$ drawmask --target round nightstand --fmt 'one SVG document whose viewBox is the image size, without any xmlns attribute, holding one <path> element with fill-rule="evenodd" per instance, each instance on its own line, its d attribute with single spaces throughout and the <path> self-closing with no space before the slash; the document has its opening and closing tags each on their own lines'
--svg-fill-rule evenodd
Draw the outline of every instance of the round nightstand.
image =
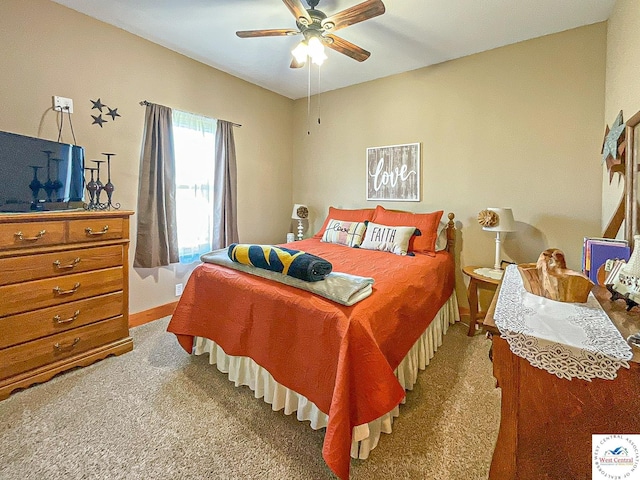
<svg viewBox="0 0 640 480">
<path fill-rule="evenodd" d="M 463 273 L 469 277 L 468 296 L 470 312 L 470 316 L 468 336 L 474 336 L 477 322 L 479 318 L 484 318 L 485 312 L 479 312 L 478 295 L 478 290 L 482 289 L 495 292 L 501 281 L 501 278 L 497 279 L 482 274 L 475 271 L 478 270 L 483 269 L 483 267 L 475 266 L 467 266 L 463 268 Z"/>
</svg>

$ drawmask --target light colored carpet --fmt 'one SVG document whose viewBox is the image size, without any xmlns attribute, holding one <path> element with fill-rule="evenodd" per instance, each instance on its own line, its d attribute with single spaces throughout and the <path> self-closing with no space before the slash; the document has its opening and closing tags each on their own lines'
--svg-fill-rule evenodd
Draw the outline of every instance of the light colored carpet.
<svg viewBox="0 0 640 480">
<path fill-rule="evenodd" d="M 307 425 L 272 409 L 245 387 L 235 388 L 226 376 L 207 364 L 207 358 L 189 356 L 180 348 L 174 336 L 166 332 L 167 318 L 131 330 L 135 346 L 132 352 L 62 374 L 48 382 L 13 394 L 0 405 L 0 479 L 302 479 L 336 479 L 321 457 L 323 431 L 314 431 Z M 367 461 L 352 460 L 351 477 L 355 480 L 390 479 L 468 480 L 486 479 L 498 429 L 500 393 L 495 387 L 487 354 L 490 344 L 481 334 L 468 338 L 464 324 L 451 326 L 443 344 L 406 399 L 391 435 L 384 435 Z"/>
</svg>

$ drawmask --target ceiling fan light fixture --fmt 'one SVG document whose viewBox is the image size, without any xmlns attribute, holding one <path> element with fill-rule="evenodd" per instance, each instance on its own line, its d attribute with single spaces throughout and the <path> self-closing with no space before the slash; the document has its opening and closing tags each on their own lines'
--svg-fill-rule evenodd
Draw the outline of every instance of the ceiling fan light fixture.
<svg viewBox="0 0 640 480">
<path fill-rule="evenodd" d="M 292 51 L 294 58 L 291 62 L 290 68 L 300 68 L 310 60 L 317 65 L 321 65 L 327 58 L 324 49 L 324 45 L 361 63 L 370 57 L 370 52 L 340 37 L 333 35 L 333 32 L 370 19 L 386 13 L 383 0 L 365 0 L 358 4 L 328 16 L 323 12 L 315 8 L 321 0 L 305 0 L 310 8 L 306 8 L 303 4 L 303 0 L 282 0 L 289 10 L 295 17 L 297 30 L 288 28 L 237 31 L 236 35 L 241 38 L 285 36 L 302 34 L 305 38 Z"/>
<path fill-rule="evenodd" d="M 325 51 L 321 51 L 311 58 L 313 63 L 318 66 L 321 66 L 328 57 L 327 56 L 324 52 Z"/>
<path fill-rule="evenodd" d="M 319 66 L 322 65 L 327 58 L 322 42 L 317 36 L 312 36 L 307 40 L 301 41 L 294 49 L 292 53 L 294 57 L 299 64 L 305 64 L 308 58 L 315 64 Z"/>
<path fill-rule="evenodd" d="M 308 55 L 309 48 L 306 41 L 304 39 L 296 46 L 292 52 L 292 54 L 298 63 L 301 64 L 305 63 Z"/>
<path fill-rule="evenodd" d="M 320 52 L 324 52 L 324 48 L 321 41 L 320 40 L 317 36 L 313 36 L 308 40 L 309 56 L 313 56 L 320 53 Z"/>
<path fill-rule="evenodd" d="M 320 59 L 322 57 L 326 58 L 324 51 L 324 47 L 320 39 L 316 36 L 312 36 L 308 41 L 308 54 L 312 59 L 316 63 L 316 58 Z"/>
</svg>

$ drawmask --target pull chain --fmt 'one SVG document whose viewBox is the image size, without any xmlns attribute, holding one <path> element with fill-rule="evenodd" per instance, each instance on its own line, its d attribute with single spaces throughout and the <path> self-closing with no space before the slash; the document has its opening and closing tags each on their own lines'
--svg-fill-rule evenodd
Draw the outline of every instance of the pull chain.
<svg viewBox="0 0 640 480">
<path fill-rule="evenodd" d="M 307 125 L 308 129 L 307 134 L 310 135 L 310 107 L 311 85 L 311 61 L 307 60 L 308 72 L 308 82 L 307 103 Z"/>
<path fill-rule="evenodd" d="M 320 104 L 321 86 L 320 82 L 321 78 L 320 71 L 321 73 L 321 65 L 319 65 L 318 68 L 318 74 L 317 103 L 317 121 L 319 126 L 321 124 L 320 113 Z"/>
</svg>

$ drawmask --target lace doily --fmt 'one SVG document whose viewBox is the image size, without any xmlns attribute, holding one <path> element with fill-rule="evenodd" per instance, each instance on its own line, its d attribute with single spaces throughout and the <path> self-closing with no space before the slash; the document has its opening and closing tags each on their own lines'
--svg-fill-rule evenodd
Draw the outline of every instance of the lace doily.
<svg viewBox="0 0 640 480">
<path fill-rule="evenodd" d="M 589 381 L 594 378 L 615 379 L 618 369 L 622 367 L 629 368 L 628 360 L 632 359 L 632 350 L 591 293 L 586 303 L 563 303 L 528 293 L 524 288 L 521 277 L 515 265 L 509 265 L 505 272 L 494 315 L 494 319 L 502 337 L 506 339 L 513 353 L 528 360 L 532 365 L 565 379 L 577 378 Z"/>
<path fill-rule="evenodd" d="M 479 275 L 497 280 L 501 279 L 503 274 L 503 270 L 498 270 L 490 268 L 484 267 L 480 268 L 478 268 L 474 270 L 474 274 L 475 273 Z"/>
</svg>

